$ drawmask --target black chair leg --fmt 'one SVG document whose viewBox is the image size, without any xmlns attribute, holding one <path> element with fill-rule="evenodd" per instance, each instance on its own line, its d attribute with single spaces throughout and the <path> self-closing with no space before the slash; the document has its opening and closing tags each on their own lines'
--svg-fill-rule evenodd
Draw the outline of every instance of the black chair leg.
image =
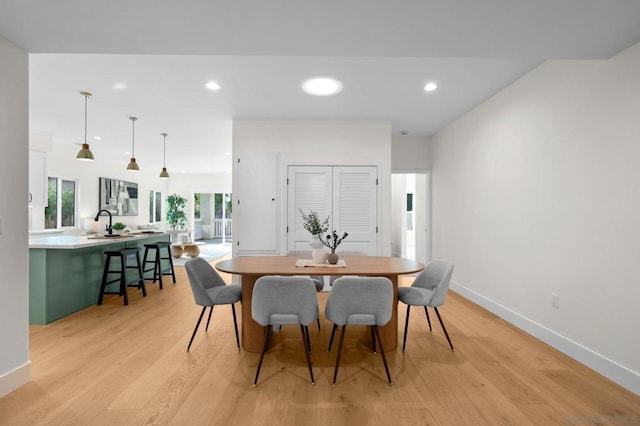
<svg viewBox="0 0 640 426">
<path fill-rule="evenodd" d="M 265 328 L 265 334 L 262 352 L 261 351 L 261 355 L 257 368 L 256 375 L 254 381 L 253 387 L 256 387 L 259 375 L 263 361 L 266 350 L 268 346 L 269 339 L 272 328 L 272 327 L 273 326 L 269 325 Z"/>
<path fill-rule="evenodd" d="M 328 347 L 327 352 L 330 352 L 335 334 L 335 332 L 338 326 L 335 323 L 332 328 L 332 330 Z"/>
<path fill-rule="evenodd" d="M 372 347 L 372 351 L 375 355 L 377 353 L 376 344 L 376 340 L 374 332 L 373 327 L 371 327 L 371 335 Z"/>
<path fill-rule="evenodd" d="M 121 257 L 121 278 L 120 291 L 123 295 L 124 301 L 124 305 L 126 306 L 128 305 L 127 276 L 126 278 L 127 261 L 127 257 L 125 253 Z"/>
<path fill-rule="evenodd" d="M 308 328 L 300 323 L 300 327 L 303 343 L 305 350 L 305 354 L 307 362 L 311 380 L 311 384 L 315 386 L 315 382 L 311 363 L 310 352 L 310 344 L 308 332 Z"/>
<path fill-rule="evenodd" d="M 388 383 L 391 387 L 392 381 L 390 375 L 386 357 L 382 343 L 380 338 L 378 329 L 377 325 L 375 325 L 371 327 L 374 329 L 375 333 L 377 339 L 379 344 L 380 350 L 384 365 L 386 373 L 388 379 Z"/>
<path fill-rule="evenodd" d="M 310 336 L 308 326 L 304 326 L 304 329 L 306 334 L 307 348 L 310 355 L 312 352 L 310 341 Z"/>
<path fill-rule="evenodd" d="M 206 325 L 205 330 L 206 331 L 208 331 L 208 329 L 210 322 L 212 314 L 213 308 L 213 304 L 210 308 L 210 309 Z"/>
<path fill-rule="evenodd" d="M 236 341 L 238 349 L 240 349 L 240 345 L 238 329 L 236 315 L 235 307 L 234 304 L 231 304 L 232 311 L 234 323 L 234 327 L 235 331 Z"/>
<path fill-rule="evenodd" d="M 162 290 L 163 288 L 162 272 L 161 261 L 161 256 L 160 249 L 158 246 L 156 249 L 155 263 L 154 272 L 154 283 L 156 275 L 159 283 L 159 289 Z"/>
<path fill-rule="evenodd" d="M 424 306 L 424 308 L 425 312 L 429 327 L 430 331 L 432 331 L 432 328 L 430 320 L 430 315 L 429 317 L 427 306 Z"/>
<path fill-rule="evenodd" d="M 411 305 L 407 305 L 406 317 L 405 322 L 404 334 L 403 341 L 402 350 L 404 353 L 405 349 L 407 336 L 408 331 L 408 327 L 410 310 Z"/>
<path fill-rule="evenodd" d="M 138 287 L 142 290 L 143 297 L 146 297 L 147 295 L 146 287 L 144 279 L 144 274 L 143 269 L 141 263 L 140 254 L 138 250 L 136 253 L 136 257 L 137 267 L 139 275 Z"/>
<path fill-rule="evenodd" d="M 337 385 L 336 384 L 339 365 L 343 348 L 344 338 L 346 326 L 346 324 L 342 326 L 340 339 L 338 352 L 337 356 L 333 379 L 333 386 Z"/>
<path fill-rule="evenodd" d="M 445 326 L 442 320 L 438 310 L 437 307 L 434 307 L 434 309 L 436 313 L 443 330 L 446 337 L 448 341 L 450 347 L 453 352 L 454 350 L 454 348 L 452 344 L 449 336 Z"/>
<path fill-rule="evenodd" d="M 187 348 L 187 352 L 188 352 L 193 341 L 200 324 L 201 321 L 206 309 L 206 305 L 202 310 L 194 330 Z"/>
</svg>

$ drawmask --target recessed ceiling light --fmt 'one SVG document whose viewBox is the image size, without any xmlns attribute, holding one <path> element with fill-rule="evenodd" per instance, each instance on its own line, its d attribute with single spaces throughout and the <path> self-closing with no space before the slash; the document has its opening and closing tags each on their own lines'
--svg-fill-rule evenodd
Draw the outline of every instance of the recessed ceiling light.
<svg viewBox="0 0 640 426">
<path fill-rule="evenodd" d="M 333 95 L 339 93 L 342 89 L 342 84 L 338 81 L 332 78 L 322 77 L 312 78 L 307 80 L 302 83 L 302 89 L 307 93 L 317 96 L 328 96 Z"/>
<path fill-rule="evenodd" d="M 119 83 L 115 83 L 113 87 L 114 89 L 119 90 L 127 88 L 127 87 L 126 83 L 120 82 Z"/>
<path fill-rule="evenodd" d="M 96 140 L 102 140 L 103 138 L 99 136 L 94 136 L 93 139 Z"/>
<path fill-rule="evenodd" d="M 124 155 L 128 156 L 131 155 L 131 152 L 126 151 L 125 150 Z"/>
<path fill-rule="evenodd" d="M 213 91 L 216 91 L 221 89 L 221 87 L 217 82 L 213 81 L 210 81 L 205 84 L 205 86 L 206 88 Z"/>
<path fill-rule="evenodd" d="M 231 152 L 225 152 L 225 155 L 230 156 L 231 154 Z"/>
<path fill-rule="evenodd" d="M 438 86 L 437 83 L 433 82 L 429 82 L 424 86 L 424 90 L 428 92 L 431 92 L 436 90 Z"/>
</svg>

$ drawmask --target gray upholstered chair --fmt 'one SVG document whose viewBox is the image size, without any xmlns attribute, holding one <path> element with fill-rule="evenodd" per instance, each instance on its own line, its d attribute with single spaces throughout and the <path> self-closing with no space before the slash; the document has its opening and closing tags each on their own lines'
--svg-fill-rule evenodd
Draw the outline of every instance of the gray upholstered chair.
<svg viewBox="0 0 640 426">
<path fill-rule="evenodd" d="M 430 331 L 432 331 L 432 328 L 427 307 L 432 307 L 435 311 L 450 347 L 453 352 L 454 349 L 437 307 L 444 305 L 453 271 L 454 265 L 448 262 L 435 260 L 429 263 L 425 269 L 416 277 L 411 287 L 400 287 L 398 290 L 398 300 L 403 303 L 407 304 L 407 308 L 402 351 L 405 350 L 409 319 L 410 310 L 411 306 L 423 306 L 424 308 Z"/>
<path fill-rule="evenodd" d="M 386 324 L 391 320 L 393 299 L 393 287 L 391 282 L 388 278 L 376 277 L 343 277 L 336 280 L 326 303 L 325 315 L 327 319 L 334 323 L 328 350 L 330 352 L 335 331 L 338 326 L 342 326 L 339 346 L 333 378 L 333 385 L 335 386 L 342 352 L 346 325 L 363 325 L 372 327 L 372 333 L 378 341 L 389 385 L 392 383 L 383 346 L 379 336 L 378 327 Z"/>
<path fill-rule="evenodd" d="M 252 295 L 252 318 L 259 324 L 266 327 L 262 351 L 258 365 L 253 386 L 256 387 L 264 356 L 269 343 L 273 325 L 299 325 L 301 333 L 312 385 L 315 384 L 310 356 L 311 350 L 308 328 L 308 324 L 317 320 L 319 311 L 315 286 L 311 278 L 296 276 L 291 277 L 283 276 L 263 276 L 256 281 Z"/>
<path fill-rule="evenodd" d="M 185 264 L 186 270 L 194 298 L 196 304 L 203 307 L 187 348 L 189 350 L 198 329 L 203 316 L 207 307 L 211 308 L 210 309 L 205 331 L 209 330 L 208 329 L 214 305 L 221 305 L 230 304 L 232 309 L 235 330 L 236 342 L 239 350 L 240 346 L 236 315 L 234 303 L 240 301 L 242 291 L 240 285 L 227 285 L 215 270 L 208 262 L 201 258 L 197 257 L 189 260 Z"/>
</svg>

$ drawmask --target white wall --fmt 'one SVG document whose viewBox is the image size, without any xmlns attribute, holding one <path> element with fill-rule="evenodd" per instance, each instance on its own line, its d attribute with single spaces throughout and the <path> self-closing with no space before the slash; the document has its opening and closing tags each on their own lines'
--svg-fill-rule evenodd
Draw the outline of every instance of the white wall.
<svg viewBox="0 0 640 426">
<path fill-rule="evenodd" d="M 2 150 L 0 157 L 0 213 L 1 221 L 0 244 L 0 274 L 4 277 L 0 281 L 0 375 L 0 397 L 29 381 L 31 376 L 28 349 L 28 255 L 27 232 L 28 156 L 28 56 L 26 52 L 13 45 L 0 36 L 0 146 Z"/>
<path fill-rule="evenodd" d="M 635 392 L 640 394 L 640 341 L 638 337 L 640 288 L 640 166 L 640 48 L 639 44 L 607 61 L 552 61 L 545 63 L 443 130 L 433 138 L 433 203 L 434 257 L 451 260 L 456 264 L 453 279 L 457 284 L 454 288 Z M 560 296 L 560 309 L 551 308 L 552 292 Z"/>
<path fill-rule="evenodd" d="M 430 137 L 423 137 L 407 135 L 401 136 L 394 136 L 392 140 L 392 172 L 407 172 L 426 171 L 431 168 Z"/>
<path fill-rule="evenodd" d="M 380 205 L 379 214 L 379 245 L 381 254 L 389 255 L 391 250 L 390 231 L 391 217 L 390 213 L 391 189 L 391 132 L 390 123 L 386 121 L 262 121 L 236 120 L 233 124 L 233 153 L 235 158 L 242 153 L 251 152 L 278 152 L 280 164 L 279 207 L 279 229 L 285 229 L 287 217 L 286 210 L 286 186 L 287 166 L 292 165 L 324 165 L 328 164 L 347 165 L 362 165 L 366 164 L 379 166 Z M 282 231 L 279 242 L 279 250 L 286 250 L 286 234 Z"/>
</svg>

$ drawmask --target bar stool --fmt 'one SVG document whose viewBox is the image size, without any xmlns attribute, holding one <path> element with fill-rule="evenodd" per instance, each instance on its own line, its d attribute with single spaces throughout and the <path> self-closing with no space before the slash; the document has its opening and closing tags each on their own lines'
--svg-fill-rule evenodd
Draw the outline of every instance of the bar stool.
<svg viewBox="0 0 640 426">
<path fill-rule="evenodd" d="M 171 275 L 173 283 L 175 284 L 176 280 L 171 252 L 171 242 L 157 242 L 144 245 L 145 249 L 143 258 L 142 269 L 145 274 L 150 271 L 153 271 L 153 284 L 158 280 L 159 282 L 159 288 L 163 289 L 162 275 Z M 162 260 L 169 260 L 169 268 L 162 270 Z M 162 257 L 161 249 L 166 249 L 166 257 Z M 152 258 L 150 260 L 150 250 L 155 250 L 155 254 L 151 254 Z M 148 264 L 152 264 L 152 267 L 147 267 Z"/>
<path fill-rule="evenodd" d="M 102 305 L 104 294 L 118 294 L 124 296 L 124 305 L 128 305 L 128 298 L 127 287 L 136 287 L 142 290 L 143 297 L 147 296 L 140 259 L 139 247 L 133 248 L 125 248 L 118 250 L 109 250 L 104 252 L 106 256 L 104 270 L 97 305 Z M 106 286 L 118 282 L 121 284 L 118 292 L 109 292 L 105 291 Z M 138 272 L 138 277 L 132 280 L 127 280 L 127 269 L 136 269 Z M 111 262 L 112 258 L 119 258 L 120 262 L 119 269 L 111 269 Z M 135 265 L 128 265 L 128 258 L 135 255 Z M 109 274 L 117 275 L 119 277 L 109 280 Z"/>
</svg>

